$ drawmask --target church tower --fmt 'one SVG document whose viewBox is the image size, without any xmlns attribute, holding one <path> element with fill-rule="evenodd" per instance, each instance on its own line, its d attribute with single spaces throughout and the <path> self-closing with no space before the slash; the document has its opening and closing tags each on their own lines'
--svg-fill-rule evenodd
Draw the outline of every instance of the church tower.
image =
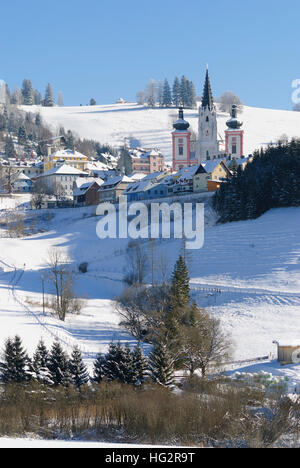
<svg viewBox="0 0 300 468">
<path fill-rule="evenodd" d="M 172 132 L 173 152 L 173 171 L 177 171 L 183 168 L 191 165 L 190 145 L 191 133 L 188 129 L 189 129 L 190 125 L 184 118 L 183 107 L 179 107 L 179 117 L 177 121 L 173 125 L 174 131 Z"/>
<path fill-rule="evenodd" d="M 228 128 L 225 132 L 226 148 L 226 155 L 231 156 L 231 158 L 241 158 L 244 153 L 244 132 L 241 128 L 244 122 L 240 122 L 237 118 L 237 106 L 233 104 L 232 108 L 231 119 L 226 122 Z"/>
<path fill-rule="evenodd" d="M 197 155 L 198 162 L 201 163 L 219 156 L 219 147 L 217 127 L 217 121 L 216 108 L 214 104 L 210 82 L 209 74 L 207 65 L 205 82 L 201 106 L 199 109 L 198 134 Z"/>
</svg>

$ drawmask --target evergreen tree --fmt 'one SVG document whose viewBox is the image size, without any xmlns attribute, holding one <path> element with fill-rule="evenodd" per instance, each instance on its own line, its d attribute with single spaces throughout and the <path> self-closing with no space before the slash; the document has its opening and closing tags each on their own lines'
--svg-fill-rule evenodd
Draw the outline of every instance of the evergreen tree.
<svg viewBox="0 0 300 468">
<path fill-rule="evenodd" d="M 16 151 L 15 149 L 13 140 L 11 136 L 7 137 L 6 136 L 5 143 L 5 153 L 8 158 L 12 158 L 16 156 Z"/>
<path fill-rule="evenodd" d="M 179 107 L 181 99 L 181 91 L 180 82 L 177 76 L 176 76 L 174 80 L 172 91 L 173 98 L 173 102 L 175 106 L 175 107 Z"/>
<path fill-rule="evenodd" d="M 89 377 L 87 369 L 84 363 L 83 362 L 81 353 L 78 347 L 79 346 L 75 346 L 72 353 L 71 358 L 69 365 L 70 373 L 73 385 L 78 388 L 85 384 L 89 381 Z"/>
<path fill-rule="evenodd" d="M 23 102 L 24 105 L 33 105 L 34 103 L 34 92 L 31 81 L 27 79 L 24 79 L 22 86 L 22 90 Z"/>
<path fill-rule="evenodd" d="M 50 373 L 51 383 L 55 386 L 63 385 L 67 387 L 70 382 L 70 376 L 68 362 L 68 358 L 67 354 L 63 350 L 58 340 L 53 343 L 49 357 L 48 364 L 48 368 Z"/>
<path fill-rule="evenodd" d="M 38 127 L 40 127 L 42 123 L 42 121 L 40 113 L 38 113 L 37 115 L 36 113 L 35 121 L 35 125 Z"/>
<path fill-rule="evenodd" d="M 164 81 L 163 90 L 163 106 L 168 107 L 170 107 L 172 104 L 172 98 L 170 86 L 167 77 Z"/>
<path fill-rule="evenodd" d="M 180 83 L 180 99 L 183 106 L 184 107 L 188 107 L 188 95 L 187 84 L 187 80 L 185 76 L 182 76 Z"/>
<path fill-rule="evenodd" d="M 28 139 L 26 130 L 24 126 L 23 125 L 19 127 L 18 134 L 18 144 L 21 145 L 25 145 L 27 143 L 27 139 Z"/>
<path fill-rule="evenodd" d="M 75 147 L 74 137 L 72 132 L 69 129 L 65 138 L 67 148 L 73 151 L 74 151 Z"/>
<path fill-rule="evenodd" d="M 133 366 L 133 376 L 132 383 L 135 385 L 139 385 L 143 384 L 146 378 L 147 364 L 146 360 L 144 356 L 143 351 L 140 345 L 137 345 L 134 350 L 132 354 Z"/>
<path fill-rule="evenodd" d="M 105 378 L 106 374 L 106 360 L 102 353 L 99 353 L 97 356 L 96 360 L 94 362 L 94 370 L 93 381 L 97 383 L 100 383 Z"/>
<path fill-rule="evenodd" d="M 13 382 L 18 383 L 23 383 L 29 380 L 30 376 L 28 369 L 29 359 L 26 352 L 22 346 L 22 342 L 19 336 L 15 336 L 14 340 L 8 339 L 5 344 L 4 357 L 4 361 L 0 363 L 0 370 L 1 380 L 5 383 L 9 383 Z"/>
<path fill-rule="evenodd" d="M 153 350 L 150 354 L 149 359 L 149 365 L 152 379 L 157 383 L 165 387 L 173 386 L 174 382 L 174 360 L 166 344 L 161 343 L 157 343 Z"/>
<path fill-rule="evenodd" d="M 48 367 L 49 353 L 42 339 L 40 341 L 33 356 L 31 367 L 32 377 L 39 382 L 44 383 L 42 384 L 47 384 L 51 383 L 51 380 Z"/>
<path fill-rule="evenodd" d="M 47 107 L 53 107 L 54 105 L 54 100 L 52 88 L 49 82 L 46 88 L 45 97 L 43 103 L 44 106 Z"/>
<path fill-rule="evenodd" d="M 95 99 L 93 98 L 91 98 L 90 101 L 90 106 L 94 106 L 98 104 L 97 103 Z"/>
<path fill-rule="evenodd" d="M 126 383 L 126 375 L 125 362 L 126 358 L 125 357 L 123 348 L 121 346 L 120 342 L 117 343 L 117 345 L 112 342 L 109 347 L 109 350 L 106 356 L 105 369 L 105 374 L 108 380 L 110 381 L 114 380 L 118 380 L 123 383 Z"/>
<path fill-rule="evenodd" d="M 189 304 L 190 300 L 190 288 L 189 283 L 190 279 L 187 267 L 183 257 L 181 255 L 176 263 L 172 276 L 171 289 L 171 294 L 175 304 L 179 306 L 183 307 Z"/>
</svg>

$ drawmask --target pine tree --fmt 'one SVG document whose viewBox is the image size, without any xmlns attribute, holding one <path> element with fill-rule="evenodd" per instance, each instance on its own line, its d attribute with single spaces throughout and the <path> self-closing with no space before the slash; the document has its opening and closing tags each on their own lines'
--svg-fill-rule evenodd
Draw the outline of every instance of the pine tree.
<svg viewBox="0 0 300 468">
<path fill-rule="evenodd" d="M 187 80 L 185 76 L 182 76 L 180 83 L 180 99 L 183 106 L 184 107 L 188 107 L 188 97 L 187 84 Z"/>
<path fill-rule="evenodd" d="M 175 107 L 179 107 L 181 98 L 181 92 L 180 83 L 178 77 L 176 76 L 174 80 L 172 91 L 173 98 L 173 102 L 175 106 Z"/>
<path fill-rule="evenodd" d="M 79 388 L 83 385 L 84 385 L 89 381 L 89 377 L 88 373 L 87 368 L 83 362 L 82 357 L 82 355 L 78 347 L 79 346 L 75 346 L 72 353 L 71 358 L 69 365 L 70 373 L 73 385 L 78 388 Z"/>
<path fill-rule="evenodd" d="M 178 306 L 183 307 L 189 304 L 190 300 L 190 289 L 189 282 L 190 280 L 188 270 L 185 261 L 181 255 L 175 265 L 174 271 L 172 275 L 171 290 L 171 294 L 174 301 Z"/>
<path fill-rule="evenodd" d="M 4 357 L 4 361 L 0 363 L 0 370 L 1 380 L 5 383 L 9 383 L 13 382 L 18 383 L 23 383 L 29 380 L 30 376 L 28 369 L 29 359 L 26 352 L 22 346 L 22 342 L 19 336 L 15 336 L 14 340 L 8 339 L 5 344 Z"/>
<path fill-rule="evenodd" d="M 40 340 L 34 354 L 31 366 L 32 377 L 39 382 L 44 384 L 48 384 L 52 382 L 51 381 L 48 367 L 49 353 L 43 341 L 44 340 Z"/>
<path fill-rule="evenodd" d="M 24 126 L 23 125 L 19 127 L 18 134 L 18 144 L 20 145 L 24 145 L 26 144 L 28 139 L 26 130 Z"/>
<path fill-rule="evenodd" d="M 46 88 L 45 97 L 43 103 L 44 106 L 47 107 L 53 107 L 54 105 L 54 100 L 52 88 L 49 82 Z"/>
<path fill-rule="evenodd" d="M 10 136 L 5 139 L 5 153 L 8 158 L 12 158 L 16 156 L 16 151 L 14 145 L 13 139 Z"/>
<path fill-rule="evenodd" d="M 174 361 L 172 355 L 168 349 L 167 345 L 162 343 L 158 343 L 150 354 L 149 359 L 149 365 L 152 379 L 157 383 L 165 387 L 173 386 L 174 382 Z"/>
<path fill-rule="evenodd" d="M 49 357 L 48 364 L 48 368 L 50 373 L 51 383 L 55 386 L 63 385 L 67 387 L 70 382 L 70 376 L 68 362 L 68 358 L 67 354 L 63 350 L 58 340 L 56 340 L 53 344 Z"/>
<path fill-rule="evenodd" d="M 38 113 L 37 115 L 36 113 L 35 121 L 35 125 L 38 127 L 40 127 L 42 123 L 42 121 L 40 113 Z"/>
<path fill-rule="evenodd" d="M 105 374 L 107 379 L 111 381 L 114 380 L 118 380 L 123 383 L 126 383 L 126 371 L 124 363 L 125 361 L 124 351 L 119 341 L 117 345 L 112 342 L 109 347 L 109 350 L 106 356 L 105 369 Z"/>
<path fill-rule="evenodd" d="M 146 378 L 147 364 L 143 351 L 140 345 L 137 345 L 134 350 L 132 354 L 133 366 L 133 376 L 132 383 L 135 385 L 139 385 L 143 384 Z"/>
<path fill-rule="evenodd" d="M 74 151 L 75 144 L 74 139 L 73 133 L 72 133 L 69 129 L 65 138 L 67 148 L 73 151 Z"/>
<path fill-rule="evenodd" d="M 106 374 L 106 360 L 102 353 L 99 353 L 97 356 L 96 360 L 94 362 L 94 368 L 93 381 L 97 383 L 100 383 L 105 378 Z"/>
<path fill-rule="evenodd" d="M 34 103 L 34 92 L 31 81 L 27 79 L 24 79 L 22 86 L 22 90 L 23 102 L 24 105 L 33 105 Z"/>
<path fill-rule="evenodd" d="M 129 346 L 127 342 L 124 349 L 123 350 L 123 358 L 120 364 L 121 375 L 124 375 L 124 383 L 131 384 L 133 384 L 135 379 L 134 378 L 134 367 L 133 356 Z"/>
<path fill-rule="evenodd" d="M 163 106 L 168 107 L 170 107 L 172 104 L 172 98 L 170 86 L 167 77 L 164 81 L 163 90 Z"/>
</svg>

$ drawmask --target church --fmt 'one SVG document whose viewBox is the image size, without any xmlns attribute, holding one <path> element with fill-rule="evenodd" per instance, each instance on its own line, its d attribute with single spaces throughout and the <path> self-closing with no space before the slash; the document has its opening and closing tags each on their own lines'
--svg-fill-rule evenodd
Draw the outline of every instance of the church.
<svg viewBox="0 0 300 468">
<path fill-rule="evenodd" d="M 183 168 L 201 164 L 214 159 L 237 159 L 243 157 L 244 139 L 244 132 L 241 128 L 243 123 L 238 120 L 237 115 L 237 107 L 233 104 L 232 109 L 231 117 L 226 123 L 228 128 L 225 132 L 225 151 L 220 149 L 220 144 L 222 140 L 218 139 L 217 116 L 217 109 L 214 103 L 209 74 L 208 66 L 207 65 L 204 88 L 201 103 L 198 113 L 198 134 L 197 141 L 193 142 L 191 140 L 190 124 L 184 118 L 184 111 L 182 107 L 179 108 L 179 118 L 173 125 L 174 129 L 172 133 L 172 138 L 173 170 L 177 171 Z M 194 151 L 190 150 L 194 142 Z"/>
</svg>

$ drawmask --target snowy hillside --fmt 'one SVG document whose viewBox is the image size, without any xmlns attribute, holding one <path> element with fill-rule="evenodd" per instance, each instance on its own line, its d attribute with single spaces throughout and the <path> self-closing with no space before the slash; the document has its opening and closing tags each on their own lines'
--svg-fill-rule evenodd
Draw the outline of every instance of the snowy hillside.
<svg viewBox="0 0 300 468">
<path fill-rule="evenodd" d="M 105 351 L 112 339 L 133 342 L 132 338 L 119 327 L 119 319 L 114 309 L 113 298 L 123 290 L 122 280 L 126 264 L 126 240 L 99 240 L 96 235 L 97 218 L 93 214 L 93 208 L 54 210 L 54 218 L 45 225 L 47 232 L 22 239 L 1 238 L 0 273 L 0 344 L 6 338 L 17 333 L 23 337 L 25 345 L 31 353 L 42 335 L 49 346 L 57 335 L 69 352 L 76 342 L 80 345 L 87 363 L 91 364 L 93 358 L 98 351 Z M 187 258 L 191 275 L 193 295 L 197 302 L 219 317 L 235 342 L 235 359 L 249 359 L 275 352 L 272 340 L 299 340 L 300 319 L 299 315 L 300 295 L 300 208 L 274 209 L 257 220 L 221 225 L 211 225 L 211 217 L 207 217 L 204 248 L 198 251 L 190 251 Z M 81 262 L 89 262 L 88 273 L 84 275 L 77 272 L 77 289 L 87 300 L 82 314 L 78 316 L 69 316 L 64 324 L 53 317 L 43 316 L 41 306 L 31 304 L 42 302 L 41 287 L 41 274 L 47 272 L 47 262 L 49 250 L 55 246 L 69 254 L 76 269 Z M 170 274 L 182 246 L 180 241 L 165 240 L 158 242 L 155 250 L 156 278 L 160 278 L 159 260 L 164 257 L 168 261 Z M 296 370 L 296 380 L 300 381 L 300 370 Z M 144 241 L 146 252 L 150 247 L 148 241 Z M 222 292 L 211 292 L 216 287 Z M 205 210 L 209 215 L 208 205 Z"/>
<path fill-rule="evenodd" d="M 44 107 L 23 107 L 26 111 L 35 112 L 40 112 L 47 123 L 51 125 L 54 130 L 62 126 L 75 132 L 82 138 L 88 138 L 97 140 L 102 143 L 107 143 L 118 146 L 124 143 L 124 138 L 133 138 L 138 141 L 140 146 L 149 147 L 157 147 L 162 151 L 168 161 L 171 159 L 171 138 L 172 124 L 177 114 L 177 109 L 151 109 L 131 103 L 117 104 L 97 106 L 63 107 L 48 108 Z M 245 107 L 240 119 L 244 122 L 245 140 L 245 155 L 251 154 L 255 150 L 271 142 L 276 142 L 284 133 L 290 138 L 295 136 L 300 138 L 300 113 L 297 112 L 249 107 Z M 218 129 L 220 138 L 224 139 L 224 132 L 229 115 L 218 112 Z M 198 120 L 196 110 L 185 110 L 185 117 L 190 123 L 193 130 L 197 132 Z"/>
</svg>

